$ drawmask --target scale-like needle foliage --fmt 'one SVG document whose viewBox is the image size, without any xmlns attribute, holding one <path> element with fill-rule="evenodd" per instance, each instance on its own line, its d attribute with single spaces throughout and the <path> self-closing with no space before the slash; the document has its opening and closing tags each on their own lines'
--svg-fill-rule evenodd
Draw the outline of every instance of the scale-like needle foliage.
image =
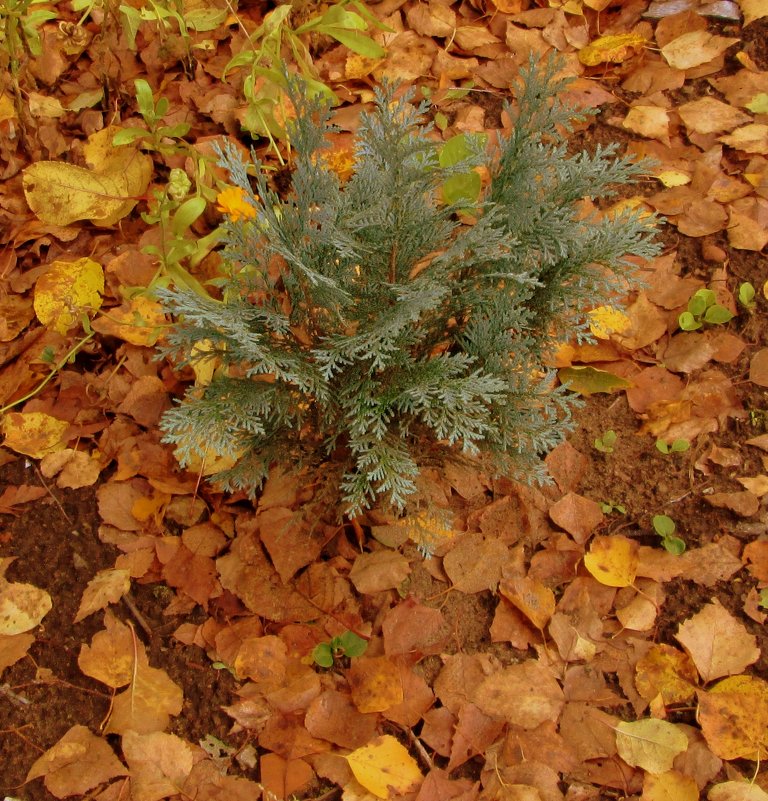
<svg viewBox="0 0 768 801">
<path fill-rule="evenodd" d="M 613 148 L 567 156 L 565 138 L 574 112 L 556 97 L 563 86 L 552 63 L 525 71 L 511 133 L 490 156 L 481 151 L 451 169 L 439 166 L 439 147 L 423 118 L 427 110 L 387 87 L 377 93 L 376 111 L 361 118 L 353 175 L 343 183 L 324 160 L 331 111 L 292 87 L 297 115 L 290 132 L 296 163 L 287 199 L 272 191 L 257 160 L 254 192 L 245 166 L 231 149 L 223 153 L 223 163 L 256 212 L 229 223 L 225 259 L 229 268 L 219 301 L 178 289 L 163 294 L 168 309 L 178 318 L 164 351 L 186 364 L 213 358 L 215 367 L 211 383 L 190 388 L 185 398 L 162 418 L 165 440 L 176 445 L 179 458 L 226 456 L 231 464 L 213 477 L 225 489 L 256 491 L 274 462 L 288 466 L 329 461 L 341 467 L 340 491 L 345 511 L 354 515 L 379 499 L 403 510 L 424 461 L 456 454 L 483 455 L 499 472 L 542 479 L 541 456 L 561 441 L 568 429 L 572 397 L 555 383 L 541 362 L 556 333 L 583 334 L 586 314 L 625 281 L 633 269 L 628 256 L 652 257 L 654 222 L 634 212 L 585 218 L 579 202 L 586 197 L 605 199 L 648 167 L 614 155 Z M 484 163 L 492 174 L 488 190 L 472 210 L 474 225 L 461 224 L 455 207 L 441 203 L 441 187 L 448 177 Z"/>
</svg>

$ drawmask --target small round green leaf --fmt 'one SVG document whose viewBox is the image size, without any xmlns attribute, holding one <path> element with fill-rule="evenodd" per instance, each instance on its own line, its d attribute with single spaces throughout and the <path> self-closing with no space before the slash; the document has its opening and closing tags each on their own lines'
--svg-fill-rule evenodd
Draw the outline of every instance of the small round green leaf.
<svg viewBox="0 0 768 801">
<path fill-rule="evenodd" d="M 327 643 L 320 643 L 312 650 L 312 658 L 317 665 L 327 668 L 332 667 L 334 660 L 330 645 L 331 644 Z"/>
</svg>

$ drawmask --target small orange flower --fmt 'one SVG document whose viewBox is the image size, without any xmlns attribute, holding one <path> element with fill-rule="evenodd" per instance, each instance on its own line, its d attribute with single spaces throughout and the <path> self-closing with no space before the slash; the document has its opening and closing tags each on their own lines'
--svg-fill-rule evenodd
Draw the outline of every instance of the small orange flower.
<svg viewBox="0 0 768 801">
<path fill-rule="evenodd" d="M 228 215 L 233 222 L 237 222 L 241 219 L 252 219 L 256 217 L 256 210 L 247 198 L 246 194 L 242 188 L 234 186 L 229 186 L 217 195 L 217 210 Z"/>
</svg>

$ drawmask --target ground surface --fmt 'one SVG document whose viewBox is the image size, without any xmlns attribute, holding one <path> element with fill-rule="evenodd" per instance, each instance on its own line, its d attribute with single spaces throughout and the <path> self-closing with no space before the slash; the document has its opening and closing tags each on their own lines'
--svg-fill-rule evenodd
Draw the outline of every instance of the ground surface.
<svg viewBox="0 0 768 801">
<path fill-rule="evenodd" d="M 766 19 L 747 24 L 694 14 L 642 21 L 645 2 L 585 10 L 587 40 L 639 30 L 662 46 L 689 29 L 734 39 L 733 44 L 686 69 L 672 69 L 658 53 L 637 51 L 585 73 L 613 96 L 574 143 L 617 142 L 649 153 L 690 178 L 700 200 L 666 196 L 656 180 L 637 193 L 671 219 L 663 233 L 667 249 L 660 262 L 647 268 L 647 289 L 629 295 L 629 329 L 601 342 L 602 351 L 560 354 L 557 367 L 591 364 L 635 383 L 635 389 L 588 396 L 568 443 L 549 458 L 556 485 L 538 491 L 506 481 L 490 482 L 469 468 L 426 477 L 435 505 L 451 514 L 453 534 L 437 526 L 435 557 L 424 561 L 404 529 L 336 527 L 307 478 L 297 483 L 276 477 L 256 506 L 220 495 L 175 468 L 157 433 L 157 417 L 181 383 L 167 367 L 151 362 L 151 347 L 105 334 L 20 411 L 60 414 L 76 432 L 67 444 L 99 464 L 92 482 L 58 478 L 46 462 L 19 454 L 8 442 L 0 451 L 0 488 L 42 487 L 36 499 L 0 497 L 0 553 L 10 586 L 24 582 L 49 594 L 53 604 L 37 629 L 0 635 L 0 791 L 13 798 L 41 801 L 69 795 L 104 799 L 231 798 L 372 798 L 340 757 L 387 734 L 407 746 L 409 757 L 387 755 L 395 779 L 413 763 L 428 779 L 406 797 L 428 799 L 696 798 L 723 784 L 726 799 L 766 798 L 768 775 L 753 756 L 766 753 L 763 685 L 750 684 L 721 716 L 706 710 L 718 681 L 733 674 L 755 680 L 768 675 L 768 646 L 759 591 L 768 584 L 765 372 L 754 359 L 766 345 L 764 239 L 768 146 L 718 148 L 725 128 L 703 133 L 675 109 L 707 97 L 729 98 L 712 83 L 749 67 L 759 88 L 768 68 Z M 92 118 L 34 118 L 6 171 L 2 210 L 16 237 L 5 242 L 4 295 L 27 309 L 39 266 L 62 256 L 94 254 L 104 265 L 127 251 L 146 227 L 133 215 L 116 234 L 37 224 L 23 202 L 18 169 L 40 158 L 61 158 L 56 141 L 99 128 Z M 438 23 L 450 8 L 468 26 L 489 31 L 497 40 L 456 52 L 469 72 L 496 62 L 500 73 L 482 72 L 494 99 L 513 44 L 575 52 L 583 18 L 545 8 L 549 22 L 447 3 L 430 4 L 431 23 L 418 2 L 401 8 L 401 61 L 446 47 Z M 46 333 L 32 316 L 3 339 L 0 405 L 19 399 L 43 373 L 36 336 L 61 356 L 76 340 Z M 663 718 L 688 737 L 688 750 L 660 769 L 617 746 L 616 725 Z M 738 315 L 728 325 L 682 336 L 675 322 L 692 291 L 707 284 Z M 349 629 L 370 640 L 365 656 L 322 669 L 311 663 L 312 647 Z M 582 559 L 609 535 L 629 548 L 608 571 L 633 574 L 617 582 L 586 568 Z M 478 130 L 497 124 L 499 102 L 470 102 L 444 106 L 448 116 Z M 674 520 L 687 554 L 673 557 L 662 548 L 650 520 L 661 513 Z M 629 104 L 665 110 L 665 133 L 622 124 Z M 128 53 L 123 73 L 148 76 L 157 89 L 162 59 L 154 49 L 143 67 Z M 40 92 L 64 97 L 63 82 L 82 76 L 76 62 Z M 748 312 L 733 299 L 743 281 L 757 289 L 756 307 Z M 689 440 L 689 450 L 664 456 L 655 446 L 656 438 Z M 212 118 L 197 108 L 192 133 L 219 133 Z M 109 273 L 113 286 L 133 283 L 122 257 Z M 174 72 L 164 86 L 178 108 L 185 84 Z M 317 62 L 326 77 L 341 63 L 332 50 Z M 610 453 L 593 443 L 611 429 L 618 435 Z M 755 776 L 754 795 L 725 782 Z M 713 190 L 715 182 L 739 182 L 745 193 Z M 397 14 L 400 3 L 384 2 L 382 14 Z M 131 711 L 114 706 L 125 690 Z M 101 668 L 82 656 L 91 647 Z M 688 690 L 669 689 L 681 676 Z M 105 742 L 113 760 L 95 749 Z"/>
</svg>

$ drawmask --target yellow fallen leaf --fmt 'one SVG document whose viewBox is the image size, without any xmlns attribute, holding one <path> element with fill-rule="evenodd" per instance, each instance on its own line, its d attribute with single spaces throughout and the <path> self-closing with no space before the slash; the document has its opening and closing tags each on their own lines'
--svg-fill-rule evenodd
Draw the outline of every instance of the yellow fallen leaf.
<svg viewBox="0 0 768 801">
<path fill-rule="evenodd" d="M 14 119 L 17 117 L 13 101 L 10 95 L 11 94 L 3 93 L 0 96 L 0 122 Z"/>
<path fill-rule="evenodd" d="M 568 384 L 569 390 L 585 395 L 589 395 L 597 393 L 610 393 L 631 387 L 633 383 L 609 372 L 588 366 L 584 367 L 567 367 L 559 370 L 558 375 L 561 384 Z"/>
<path fill-rule="evenodd" d="M 52 601 L 50 595 L 45 591 L 27 583 L 8 582 L 4 577 L 0 576 L 0 635 L 9 636 L 23 633 L 36 627 L 52 607 Z"/>
<path fill-rule="evenodd" d="M 630 325 L 630 320 L 626 314 L 616 308 L 609 306 L 600 306 L 589 312 L 590 329 L 593 335 L 600 339 L 608 339 L 611 333 L 616 331 L 620 332 L 626 330 Z"/>
<path fill-rule="evenodd" d="M 642 801 L 669 801 L 673 799 L 677 801 L 698 801 L 700 797 L 698 786 L 694 778 L 673 770 L 656 775 L 648 772 L 644 777 Z M 708 801 L 713 801 L 711 794 Z"/>
<path fill-rule="evenodd" d="M 765 0 L 739 0 L 739 4 L 744 15 L 743 26 L 746 26 L 758 19 L 768 16 L 768 2 Z"/>
<path fill-rule="evenodd" d="M 689 173 L 675 169 L 668 169 L 657 173 L 655 177 L 666 187 L 668 188 L 685 185 L 691 182 L 691 176 Z"/>
<path fill-rule="evenodd" d="M 604 36 L 595 40 L 578 52 L 578 58 L 581 63 L 587 66 L 595 66 L 605 62 L 621 63 L 632 56 L 646 44 L 646 39 L 642 35 L 629 33 L 625 34 Z"/>
<path fill-rule="evenodd" d="M 92 162 L 100 166 L 93 170 L 63 162 L 47 161 L 36 162 L 23 170 L 23 189 L 29 207 L 41 221 L 55 225 L 67 225 L 79 220 L 91 220 L 95 225 L 110 227 L 130 212 L 147 189 L 153 170 L 153 160 L 135 148 L 126 146 L 116 148 L 106 143 L 106 136 L 113 136 L 114 130 L 109 128 L 101 131 L 92 152 Z"/>
<path fill-rule="evenodd" d="M 635 685 L 641 697 L 649 701 L 660 695 L 664 704 L 688 703 L 693 699 L 698 676 L 692 661 L 688 655 L 672 646 L 664 644 L 655 644 L 636 664 Z"/>
<path fill-rule="evenodd" d="M 156 343 L 166 322 L 163 310 L 159 303 L 145 295 L 138 295 L 125 302 L 121 306 L 110 309 L 108 313 L 95 319 L 92 327 L 100 333 L 117 337 L 134 345 L 151 346 Z"/>
<path fill-rule="evenodd" d="M 364 787 L 379 798 L 390 798 L 393 793 L 402 794 L 416 790 L 423 778 L 416 762 L 401 743 L 391 735 L 383 735 L 376 738 L 366 746 L 357 749 L 345 757 L 357 781 Z"/>
<path fill-rule="evenodd" d="M 768 93 L 760 92 L 748 103 L 744 106 L 756 114 L 761 114 L 768 113 Z"/>
<path fill-rule="evenodd" d="M 195 386 L 202 387 L 208 386 L 213 378 L 214 372 L 220 360 L 215 355 L 215 345 L 211 339 L 204 339 L 195 343 L 191 351 L 190 358 L 190 364 L 195 375 Z"/>
<path fill-rule="evenodd" d="M 596 537 L 592 540 L 589 552 L 584 556 L 584 563 L 586 568 L 595 579 L 602 584 L 613 587 L 622 587 L 631 586 L 634 582 L 639 561 L 638 546 L 635 541 L 620 535 Z"/>
<path fill-rule="evenodd" d="M 104 275 L 101 265 L 89 258 L 84 257 L 72 262 L 56 261 L 50 264 L 48 270 L 36 281 L 34 293 L 34 309 L 38 319 L 44 325 L 51 324 L 54 330 L 61 334 L 66 334 L 69 329 L 79 321 L 81 313 L 99 309 L 102 302 L 101 294 L 104 290 Z"/>
<path fill-rule="evenodd" d="M 633 722 L 620 722 L 617 726 L 616 743 L 619 756 L 628 764 L 634 767 L 639 767 L 653 774 L 660 774 L 672 770 L 674 758 L 688 749 L 688 738 L 677 726 L 666 721 L 649 718 Z"/>
<path fill-rule="evenodd" d="M 11 412 L 6 415 L 2 424 L 2 432 L 5 438 L 3 444 L 14 451 L 35 458 L 41 458 L 47 454 L 64 449 L 65 445 L 63 440 L 65 432 L 69 429 L 69 424 L 50 415 L 40 412 L 21 413 Z"/>
<path fill-rule="evenodd" d="M 730 134 L 719 137 L 719 141 L 735 149 L 744 151 L 748 153 L 755 153 L 764 155 L 768 154 L 768 124 L 751 123 L 735 130 Z"/>
</svg>

